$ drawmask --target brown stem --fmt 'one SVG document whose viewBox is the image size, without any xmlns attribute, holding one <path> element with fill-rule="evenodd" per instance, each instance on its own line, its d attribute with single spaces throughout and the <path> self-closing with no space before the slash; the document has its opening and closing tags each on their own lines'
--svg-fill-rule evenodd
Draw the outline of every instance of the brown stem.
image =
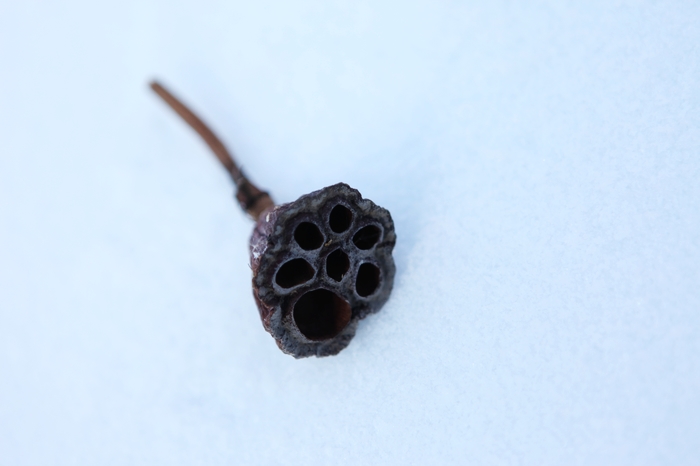
<svg viewBox="0 0 700 466">
<path fill-rule="evenodd" d="M 223 143 L 209 128 L 204 122 L 171 93 L 155 80 L 149 85 L 175 112 L 199 134 L 231 176 L 237 188 L 236 198 L 243 209 L 256 220 L 266 210 L 274 204 L 268 193 L 259 189 L 246 178 Z"/>
</svg>

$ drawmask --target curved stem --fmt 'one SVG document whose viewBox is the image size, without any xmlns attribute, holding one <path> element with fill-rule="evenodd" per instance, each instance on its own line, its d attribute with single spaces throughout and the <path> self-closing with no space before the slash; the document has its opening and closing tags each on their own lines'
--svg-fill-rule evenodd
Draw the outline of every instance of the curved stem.
<svg viewBox="0 0 700 466">
<path fill-rule="evenodd" d="M 266 210 L 274 204 L 268 193 L 261 190 L 254 185 L 245 177 L 226 147 L 204 122 L 178 99 L 158 82 L 153 80 L 149 85 L 183 120 L 197 132 L 214 153 L 217 158 L 231 176 L 237 188 L 236 198 L 243 209 L 256 220 Z"/>
</svg>

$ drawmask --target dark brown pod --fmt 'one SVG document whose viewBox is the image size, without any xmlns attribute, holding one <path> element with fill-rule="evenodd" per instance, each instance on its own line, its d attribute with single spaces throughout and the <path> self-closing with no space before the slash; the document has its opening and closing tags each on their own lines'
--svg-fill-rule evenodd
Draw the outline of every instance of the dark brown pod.
<svg viewBox="0 0 700 466">
<path fill-rule="evenodd" d="M 251 264 L 253 272 L 253 291 L 265 329 L 273 336 L 283 351 L 296 357 L 335 355 L 349 344 L 355 333 L 358 321 L 381 308 L 391 293 L 395 271 L 392 252 L 396 239 L 393 222 L 388 211 L 363 198 L 358 191 L 343 182 L 303 196 L 294 202 L 274 207 L 263 213 L 256 225 L 250 243 Z"/>
<path fill-rule="evenodd" d="M 396 239 L 393 222 L 388 211 L 363 198 L 358 191 L 343 183 L 337 184 L 303 196 L 294 202 L 275 206 L 269 194 L 252 184 L 244 175 L 224 145 L 200 119 L 160 84 L 153 82 L 151 86 L 182 118 L 200 134 L 229 173 L 237 189 L 236 198 L 239 204 L 256 222 L 250 242 L 251 267 L 253 271 L 253 292 L 264 327 L 274 338 L 281 349 L 297 358 L 335 355 L 349 344 L 355 333 L 359 320 L 379 310 L 388 299 L 392 289 L 395 270 L 392 254 Z"/>
</svg>

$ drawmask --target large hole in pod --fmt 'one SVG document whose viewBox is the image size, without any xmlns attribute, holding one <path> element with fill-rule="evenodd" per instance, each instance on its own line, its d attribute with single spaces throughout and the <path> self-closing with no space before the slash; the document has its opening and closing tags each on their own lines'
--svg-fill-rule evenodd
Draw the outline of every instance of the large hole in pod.
<svg viewBox="0 0 700 466">
<path fill-rule="evenodd" d="M 359 268 L 356 280 L 356 292 L 362 297 L 368 297 L 376 291 L 380 281 L 380 271 L 378 267 L 373 264 L 367 263 L 363 263 Z"/>
<path fill-rule="evenodd" d="M 337 233 L 341 233 L 347 230 L 350 226 L 352 221 L 353 215 L 351 211 L 346 207 L 342 205 L 336 205 L 332 210 L 329 217 L 329 225 L 332 230 Z"/>
<path fill-rule="evenodd" d="M 353 238 L 353 242 L 359 249 L 366 250 L 371 249 L 379 240 L 381 236 L 381 230 L 377 226 L 373 225 L 369 225 L 362 228 L 355 234 Z"/>
<path fill-rule="evenodd" d="M 301 248 L 305 250 L 314 250 L 320 247 L 323 243 L 324 238 L 320 230 L 315 224 L 308 222 L 301 222 L 296 228 L 294 232 L 294 239 Z"/>
<path fill-rule="evenodd" d="M 340 282 L 350 266 L 350 262 L 347 254 L 340 249 L 339 249 L 329 254 L 326 260 L 326 271 L 328 276 L 334 280 Z"/>
<path fill-rule="evenodd" d="M 278 271 L 275 278 L 276 283 L 283 288 L 291 288 L 309 281 L 314 276 L 315 272 L 313 268 L 306 260 L 299 258 L 288 261 L 283 264 Z"/>
<path fill-rule="evenodd" d="M 294 304 L 293 316 L 296 324 L 301 333 L 309 339 L 317 341 L 329 339 L 338 335 L 350 322 L 352 314 L 350 304 L 338 295 L 326 289 L 317 289 L 306 293 Z"/>
</svg>

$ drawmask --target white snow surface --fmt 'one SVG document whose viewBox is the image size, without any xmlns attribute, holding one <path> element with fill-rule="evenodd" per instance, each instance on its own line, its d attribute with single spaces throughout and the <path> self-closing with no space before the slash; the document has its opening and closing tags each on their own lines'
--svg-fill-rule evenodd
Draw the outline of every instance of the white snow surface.
<svg viewBox="0 0 700 466">
<path fill-rule="evenodd" d="M 0 1 L 0 465 L 238 465 L 503 464 L 546 465 L 697 464 L 700 448 L 700 3 L 696 1 L 334 1 Z M 251 178 L 282 203 L 342 180 L 392 212 L 398 237 L 394 254 L 398 270 L 392 297 L 381 312 L 363 321 L 352 344 L 336 357 L 296 360 L 282 353 L 262 327 L 251 293 L 248 245 L 252 224 L 233 202 L 231 182 L 201 141 L 146 86 L 157 77 L 199 112 L 228 143 Z"/>
</svg>

